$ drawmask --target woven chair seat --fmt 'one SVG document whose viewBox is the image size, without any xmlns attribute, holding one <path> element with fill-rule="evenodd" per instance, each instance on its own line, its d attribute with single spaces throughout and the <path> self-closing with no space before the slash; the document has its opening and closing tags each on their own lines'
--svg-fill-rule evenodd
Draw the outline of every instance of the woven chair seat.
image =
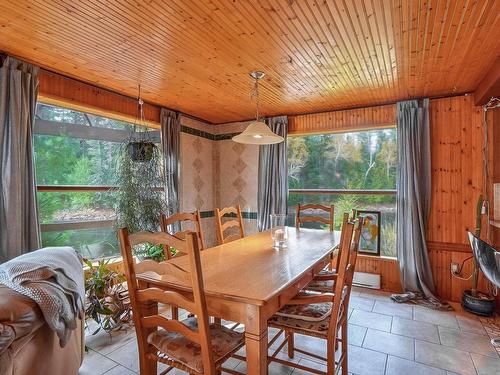
<svg viewBox="0 0 500 375">
<path fill-rule="evenodd" d="M 160 353 L 158 357 L 169 362 L 176 362 L 180 363 L 186 368 L 197 373 L 203 374 L 203 364 L 200 345 L 190 340 L 181 334 L 160 329 L 150 334 L 147 339 L 148 343 L 156 347 Z M 210 324 L 211 343 L 214 356 L 214 360 L 217 367 L 234 353 L 244 345 L 244 335 L 218 324 Z M 198 329 L 197 319 L 193 317 L 181 321 L 193 331 Z"/>
<path fill-rule="evenodd" d="M 291 329 L 296 332 L 319 337 L 325 337 L 327 336 L 332 306 L 332 303 L 326 302 L 328 303 L 319 303 L 299 305 L 286 305 L 277 313 L 270 318 L 268 322 L 269 326 L 280 329 Z"/>
</svg>

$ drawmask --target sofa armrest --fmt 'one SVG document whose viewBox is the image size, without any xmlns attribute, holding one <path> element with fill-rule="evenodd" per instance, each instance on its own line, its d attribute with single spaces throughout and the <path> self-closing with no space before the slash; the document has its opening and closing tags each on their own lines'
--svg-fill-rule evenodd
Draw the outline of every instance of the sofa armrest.
<svg viewBox="0 0 500 375">
<path fill-rule="evenodd" d="M 40 328 L 44 323 L 44 318 L 39 308 L 34 301 L 0 284 L 0 355 L 11 345 L 13 341 L 31 334 Z"/>
</svg>

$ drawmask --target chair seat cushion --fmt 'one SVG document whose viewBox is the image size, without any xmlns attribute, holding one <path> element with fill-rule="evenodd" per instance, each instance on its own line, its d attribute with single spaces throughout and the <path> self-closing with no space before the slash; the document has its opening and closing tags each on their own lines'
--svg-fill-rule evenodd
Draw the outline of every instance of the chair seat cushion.
<svg viewBox="0 0 500 375">
<path fill-rule="evenodd" d="M 306 285 L 305 289 L 313 291 L 324 292 L 333 292 L 334 284 L 334 280 L 315 280 L 313 279 L 310 283 Z"/>
<path fill-rule="evenodd" d="M 270 318 L 268 322 L 270 326 L 277 328 L 290 328 L 300 333 L 311 334 L 315 336 L 324 337 L 327 335 L 330 320 L 332 304 L 330 303 L 315 303 L 317 304 L 299 305 L 286 305 L 277 313 Z"/>
<path fill-rule="evenodd" d="M 324 292 L 333 292 L 334 282 L 334 280 L 316 280 L 314 279 L 304 288 L 311 291 Z M 326 275 L 329 276 L 337 274 L 335 269 L 331 270 L 327 268 L 321 270 L 321 271 L 317 274 L 322 276 Z"/>
<path fill-rule="evenodd" d="M 277 315 L 289 318 L 302 320 L 312 322 L 319 322 L 324 320 L 331 314 L 332 304 L 328 302 L 324 303 L 300 304 L 286 305 L 275 314 Z"/>
<path fill-rule="evenodd" d="M 329 268 L 325 268 L 321 270 L 318 274 L 319 275 L 334 275 L 338 272 L 335 269 L 331 270 L 327 269 Z"/>
<path fill-rule="evenodd" d="M 203 373 L 203 364 L 200 345 L 178 333 L 160 329 L 148 335 L 147 342 L 156 347 L 162 353 L 171 359 L 198 373 Z M 219 324 L 210 324 L 211 341 L 215 364 L 223 361 L 244 345 L 244 334 L 233 331 Z M 192 330 L 198 330 L 198 323 L 196 317 L 191 317 L 181 321 Z"/>
</svg>

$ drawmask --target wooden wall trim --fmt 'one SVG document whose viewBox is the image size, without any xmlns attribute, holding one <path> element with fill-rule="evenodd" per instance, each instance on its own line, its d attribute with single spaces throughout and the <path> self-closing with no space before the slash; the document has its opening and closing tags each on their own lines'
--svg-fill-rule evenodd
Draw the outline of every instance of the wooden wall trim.
<svg viewBox="0 0 500 375">
<path fill-rule="evenodd" d="M 428 252 L 429 251 L 444 251 L 455 252 L 472 253 L 472 251 L 470 245 L 458 243 L 439 242 L 431 241 L 427 241 Z"/>
<path fill-rule="evenodd" d="M 137 113 L 137 99 L 126 96 L 85 83 L 62 75 L 41 69 L 39 75 L 39 99 L 45 103 L 66 107 L 79 111 L 83 111 L 124 121 L 132 122 L 136 119 Z M 145 103 L 144 108 L 145 123 L 153 128 L 159 128 L 160 116 L 160 107 Z"/>
<path fill-rule="evenodd" d="M 289 116 L 288 131 L 289 135 L 341 132 L 357 130 L 366 130 L 376 128 L 386 128 L 396 126 L 396 109 L 395 104 L 369 107 L 335 111 L 293 116 Z"/>
</svg>

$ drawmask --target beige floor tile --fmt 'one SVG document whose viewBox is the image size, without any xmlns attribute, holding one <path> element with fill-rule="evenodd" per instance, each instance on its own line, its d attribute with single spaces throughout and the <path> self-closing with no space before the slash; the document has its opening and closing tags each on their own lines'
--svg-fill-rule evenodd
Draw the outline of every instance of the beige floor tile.
<svg viewBox="0 0 500 375">
<path fill-rule="evenodd" d="M 439 327 L 438 326 L 441 344 L 447 346 L 470 352 L 492 357 L 498 359 L 500 359 L 496 351 L 491 344 L 488 336 L 473 334 L 475 333 L 466 332 Z"/>
<path fill-rule="evenodd" d="M 118 365 L 115 362 L 96 352 L 92 350 L 90 350 L 84 355 L 84 359 L 82 365 L 79 370 L 79 375 L 99 375 L 103 374 L 111 369 Z"/>
<path fill-rule="evenodd" d="M 358 347 L 354 346 L 349 346 L 348 353 L 348 371 L 358 375 L 384 375 L 385 370 L 387 355 L 382 353 Z"/>
<path fill-rule="evenodd" d="M 390 302 L 383 301 L 377 300 L 374 305 L 373 312 L 394 316 L 396 316 L 407 319 L 413 319 L 413 306 L 406 304 L 401 304 L 390 301 Z"/>
<path fill-rule="evenodd" d="M 452 348 L 423 341 L 417 340 L 415 346 L 415 361 L 421 363 L 457 373 L 463 375 L 477 375 L 470 354 L 467 352 Z"/>
<path fill-rule="evenodd" d="M 412 338 L 380 331 L 369 329 L 363 343 L 364 348 L 370 349 L 410 360 L 414 360 L 414 352 L 415 340 Z"/>
<path fill-rule="evenodd" d="M 108 354 L 113 351 L 131 342 L 136 340 L 136 337 L 134 328 L 130 328 L 126 330 L 113 332 L 109 334 L 104 331 L 101 331 L 94 335 L 90 334 L 92 333 L 86 335 L 85 345 L 90 348 L 102 354 Z"/>
<path fill-rule="evenodd" d="M 458 322 L 453 312 L 445 312 L 433 310 L 426 307 L 418 306 L 414 306 L 414 320 L 419 321 L 436 324 L 441 326 L 455 329 L 459 329 Z"/>
<path fill-rule="evenodd" d="M 439 343 L 439 338 L 437 326 L 433 324 L 411 320 L 400 318 L 398 317 L 394 317 L 391 332 L 392 333 L 406 336 L 421 340 L 427 341 L 435 343 Z"/>
<path fill-rule="evenodd" d="M 274 362 L 273 362 L 269 364 L 268 369 L 268 373 L 271 375 L 289 375 L 292 373 L 293 369 L 292 367 L 287 366 Z M 247 372 L 247 363 L 242 361 L 235 369 L 235 370 L 246 374 Z M 298 357 L 294 360 L 296 361 L 300 360 L 300 357 L 296 356 Z M 285 358 L 286 360 L 290 360 L 289 358 Z"/>
<path fill-rule="evenodd" d="M 447 375 L 445 370 L 436 368 L 397 357 L 392 356 L 388 356 L 386 371 L 385 375 Z"/>
<path fill-rule="evenodd" d="M 348 342 L 350 345 L 361 346 L 365 337 L 368 328 L 359 326 L 353 324 L 349 324 L 348 327 Z"/>
<path fill-rule="evenodd" d="M 327 368 L 325 364 L 322 364 L 316 361 L 305 358 L 301 358 L 298 362 L 298 364 L 322 371 L 327 371 Z M 292 373 L 292 375 L 309 375 L 312 373 L 299 369 L 294 369 Z"/>
<path fill-rule="evenodd" d="M 124 367 L 135 372 L 139 372 L 139 358 L 137 344 L 136 339 L 122 347 L 108 354 L 107 357 L 112 360 Z M 158 367 L 159 371 L 166 369 L 167 366 L 161 363 L 158 363 Z"/>
<path fill-rule="evenodd" d="M 500 359 L 495 359 L 477 354 L 472 353 L 471 356 L 478 374 L 479 375 L 500 375 Z"/>
<path fill-rule="evenodd" d="M 112 369 L 108 371 L 103 375 L 137 375 L 137 373 L 130 370 L 122 366 L 118 365 L 117 366 L 112 368 Z"/>
<path fill-rule="evenodd" d="M 391 330 L 392 317 L 386 315 L 370 312 L 355 309 L 350 317 L 349 322 L 356 325 L 380 330 L 388 332 Z"/>
<path fill-rule="evenodd" d="M 326 356 L 327 346 L 326 340 L 318 338 L 297 334 L 295 336 L 295 346 L 304 350 L 309 351 L 321 356 Z"/>
<path fill-rule="evenodd" d="M 350 307 L 354 309 L 368 311 L 372 311 L 373 307 L 375 303 L 375 300 L 370 298 L 366 298 L 354 296 L 351 296 L 349 304 L 349 308 Z"/>
<path fill-rule="evenodd" d="M 468 316 L 460 315 L 456 315 L 456 318 L 458 322 L 459 326 L 462 331 L 474 333 L 487 336 L 487 334 L 482 324 L 477 318 Z"/>
</svg>

